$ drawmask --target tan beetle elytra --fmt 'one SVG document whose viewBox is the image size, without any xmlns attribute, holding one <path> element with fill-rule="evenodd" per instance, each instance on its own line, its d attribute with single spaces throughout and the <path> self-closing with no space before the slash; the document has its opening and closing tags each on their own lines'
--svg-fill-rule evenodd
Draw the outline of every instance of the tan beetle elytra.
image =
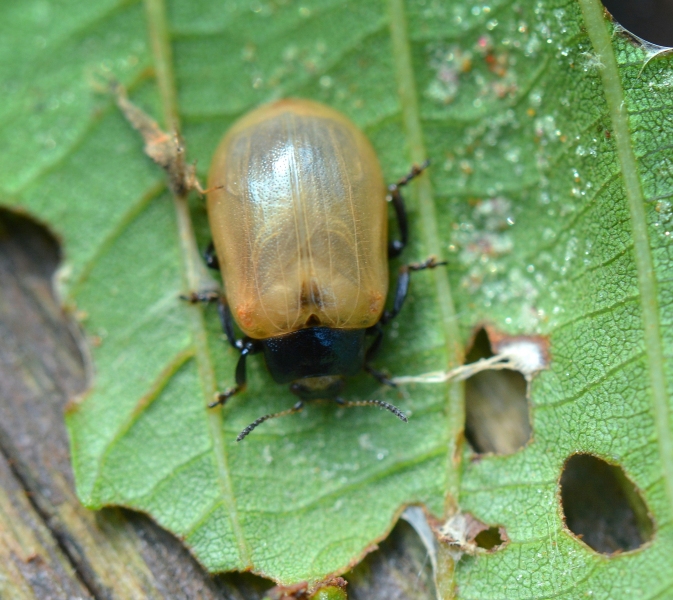
<svg viewBox="0 0 673 600">
<path fill-rule="evenodd" d="M 346 330 L 365 329 L 379 322 L 388 288 L 386 189 L 376 155 L 368 140 L 350 121 L 332 109 L 310 101 L 285 100 L 253 111 L 235 124 L 224 138 L 213 159 L 209 178 L 208 211 L 213 240 L 226 286 L 227 299 L 237 324 L 248 337 L 262 339 L 287 334 L 314 325 Z"/>
<path fill-rule="evenodd" d="M 428 166 L 415 167 L 408 176 L 386 188 L 376 154 L 363 133 L 343 115 L 328 107 L 308 100 L 290 99 L 259 107 L 236 122 L 219 145 L 210 167 L 207 200 L 213 243 L 207 254 L 208 265 L 222 271 L 226 297 L 219 297 L 220 314 L 228 340 L 241 354 L 236 370 L 236 386 L 220 395 L 214 405 L 221 404 L 245 387 L 246 356 L 261 352 L 275 381 L 287 384 L 300 399 L 291 409 L 257 419 L 237 436 L 239 441 L 266 419 L 302 410 L 306 399 L 333 399 L 344 405 L 377 404 L 406 420 L 401 410 L 381 400 L 347 402 L 338 397 L 346 377 L 365 369 L 383 383 L 393 384 L 369 364 L 382 339 L 382 327 L 400 311 L 408 290 L 410 271 L 441 265 L 432 258 L 423 263 L 402 266 L 391 311 L 383 309 L 388 292 L 388 258 L 399 255 L 408 240 L 407 218 L 400 189 Z M 387 199 L 393 203 L 402 239 L 388 243 Z M 234 322 L 245 336 L 237 339 Z"/>
</svg>

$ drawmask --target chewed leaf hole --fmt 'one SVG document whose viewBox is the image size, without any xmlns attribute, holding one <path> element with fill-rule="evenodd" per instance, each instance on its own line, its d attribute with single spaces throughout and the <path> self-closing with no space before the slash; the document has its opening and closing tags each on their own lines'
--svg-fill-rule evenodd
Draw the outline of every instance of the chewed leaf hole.
<svg viewBox="0 0 673 600">
<path fill-rule="evenodd" d="M 501 534 L 501 527 L 493 526 L 479 533 L 475 538 L 476 545 L 480 548 L 486 550 L 492 550 L 503 545 L 506 541 Z"/>
<path fill-rule="evenodd" d="M 561 503 L 566 525 L 571 532 L 594 550 L 604 554 L 613 554 L 637 549 L 652 538 L 654 526 L 646 505 L 638 490 L 626 476 L 622 467 L 611 465 L 601 459 L 589 454 L 575 454 L 566 461 L 560 480 Z"/>
<path fill-rule="evenodd" d="M 26 215 L 0 208 L 0 248 L 7 257 L 12 256 L 14 271 L 23 275 L 27 275 L 26 279 L 37 278 L 48 280 L 52 277 L 60 260 L 60 249 L 58 241 L 46 227 L 38 223 Z"/>
<path fill-rule="evenodd" d="M 526 444 L 531 436 L 528 401 L 526 396 L 527 382 L 521 372 L 507 369 L 502 370 L 485 370 L 477 373 L 466 380 L 466 422 L 465 433 L 470 446 L 479 453 L 511 454 Z M 490 342 L 486 330 L 482 328 L 477 334 L 473 344 L 467 355 L 467 363 L 473 363 L 479 360 L 493 356 Z"/>
<path fill-rule="evenodd" d="M 604 6 L 615 20 L 627 31 L 652 44 L 669 47 L 673 46 L 673 3 L 669 0 L 639 0 L 635 2 L 631 0 L 601 0 Z"/>
</svg>

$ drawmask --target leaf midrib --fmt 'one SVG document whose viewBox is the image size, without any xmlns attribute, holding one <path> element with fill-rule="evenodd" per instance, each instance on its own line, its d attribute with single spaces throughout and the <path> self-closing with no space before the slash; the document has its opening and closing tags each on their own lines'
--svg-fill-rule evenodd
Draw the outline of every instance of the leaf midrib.
<svg viewBox="0 0 673 600">
<path fill-rule="evenodd" d="M 416 84 L 411 59 L 410 41 L 407 30 L 404 0 L 390 0 L 390 26 L 394 66 L 397 76 L 399 97 L 412 161 L 416 164 L 420 164 L 427 158 L 416 91 Z M 435 269 L 430 273 L 434 278 L 442 321 L 441 326 L 444 334 L 448 361 L 447 368 L 452 368 L 463 363 L 463 352 L 459 327 L 446 269 Z M 463 427 L 464 415 L 463 386 L 458 383 L 448 384 L 446 416 L 451 434 L 448 443 L 448 456 L 446 469 L 448 501 L 457 503 L 460 489 L 459 472 L 453 462 L 454 455 L 459 455 L 456 448 L 457 436 L 453 435 Z M 424 232 L 424 246 L 429 253 L 441 257 L 443 248 L 440 242 L 437 224 L 438 220 L 435 208 L 432 186 L 429 177 L 426 175 L 418 179 L 417 194 L 422 228 Z"/>
<path fill-rule="evenodd" d="M 619 161 L 622 167 L 624 186 L 632 222 L 632 233 L 643 317 L 644 340 L 647 353 L 648 368 L 657 436 L 669 505 L 673 511 L 673 437 L 671 433 L 666 376 L 664 370 L 665 360 L 660 333 L 661 329 L 656 282 L 648 232 L 644 197 L 638 174 L 638 166 L 631 140 L 628 115 L 618 67 L 604 17 L 604 9 L 599 0 L 580 0 L 581 7 L 588 35 L 595 51 L 603 66 L 600 70 L 609 112 L 613 125 Z"/>
<path fill-rule="evenodd" d="M 168 29 L 168 24 L 164 0 L 145 0 L 148 29 L 155 66 L 157 83 L 160 93 L 165 123 L 176 130 L 180 131 L 177 103 L 177 97 Z M 222 495 L 222 500 L 227 509 L 238 548 L 240 561 L 247 566 L 252 567 L 251 554 L 240 523 L 237 506 L 229 471 L 227 448 L 223 436 L 222 410 L 212 410 L 207 416 L 209 430 L 213 443 L 213 449 L 217 466 L 217 476 Z M 187 290 L 198 290 L 203 280 L 199 275 L 202 269 L 186 198 L 174 197 L 180 242 L 184 264 L 184 278 Z M 211 398 L 217 392 L 212 358 L 208 350 L 207 337 L 203 311 L 199 306 L 189 308 L 189 321 L 191 326 L 198 373 L 204 393 L 205 398 Z"/>
</svg>

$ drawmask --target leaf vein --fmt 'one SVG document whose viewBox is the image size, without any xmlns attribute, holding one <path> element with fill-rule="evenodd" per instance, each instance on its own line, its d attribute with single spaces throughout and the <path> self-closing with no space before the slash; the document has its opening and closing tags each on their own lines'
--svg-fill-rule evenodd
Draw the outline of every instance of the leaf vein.
<svg viewBox="0 0 673 600">
<path fill-rule="evenodd" d="M 625 109 L 625 96 L 614 51 L 600 0 L 579 0 L 590 40 L 604 67 L 601 72 L 608 108 L 614 128 L 618 155 L 622 169 L 624 188 L 631 217 L 639 284 L 641 291 L 641 304 L 645 343 L 649 368 L 650 392 L 655 415 L 655 424 L 660 452 L 661 465 L 665 475 L 669 508 L 673 509 L 673 438 L 667 392 L 668 388 L 664 366 L 664 355 L 662 345 L 656 282 L 648 232 L 644 201 L 635 154 L 630 137 L 628 115 Z"/>
<path fill-rule="evenodd" d="M 105 450 L 101 455 L 98 461 L 97 470 L 96 481 L 101 482 L 101 474 L 104 470 L 105 464 L 109 456 L 115 448 L 116 443 L 120 441 L 123 436 L 127 434 L 140 417 L 153 403 L 184 364 L 190 359 L 194 357 L 194 348 L 190 346 L 177 354 L 158 375 L 145 394 L 141 396 L 133 410 L 117 430 L 106 446 Z"/>
<path fill-rule="evenodd" d="M 145 0 L 149 35 L 155 63 L 157 80 L 163 107 L 165 122 L 179 132 L 179 126 L 176 90 L 166 11 L 165 0 Z M 229 470 L 227 448 L 223 437 L 222 410 L 208 412 L 207 419 L 217 466 L 218 481 L 222 495 L 221 500 L 227 509 L 241 562 L 248 568 L 252 567 L 251 554 L 238 517 L 238 509 Z M 179 239 L 184 261 L 184 275 L 185 283 L 191 291 L 199 290 L 204 278 L 203 272 L 205 268 L 201 262 L 194 234 L 187 198 L 175 196 L 174 201 L 179 229 Z M 214 369 L 208 349 L 203 307 L 195 306 L 190 309 L 190 321 L 196 350 L 195 355 L 204 396 L 204 411 L 207 400 L 213 397 L 216 389 Z"/>
<path fill-rule="evenodd" d="M 598 378 L 588 382 L 574 394 L 555 402 L 534 405 L 536 410 L 549 409 L 557 408 L 564 405 L 578 400 L 592 390 L 608 379 L 613 375 L 631 364 L 636 362 L 644 356 L 646 352 L 642 351 L 635 354 L 627 359 L 617 363 L 609 369 L 605 370 Z"/>
<path fill-rule="evenodd" d="M 398 92 L 412 160 L 419 165 L 427 158 L 423 135 L 416 92 L 416 84 L 412 64 L 410 43 L 407 30 L 404 0 L 389 0 L 390 33 L 394 68 L 397 76 Z M 455 307 L 447 273 L 443 270 L 433 270 L 437 296 L 440 300 L 441 324 L 445 339 L 449 369 L 463 363 L 464 355 Z M 458 430 L 464 421 L 464 409 L 463 386 L 457 383 L 452 383 L 447 386 L 447 408 L 446 415 L 450 436 L 448 446 L 446 469 L 447 479 L 447 493 L 450 498 L 457 499 L 459 495 L 459 469 L 453 463 L 452 457 L 458 453 Z M 429 178 L 425 176 L 420 178 L 417 184 L 417 195 L 422 228 L 424 232 L 424 248 L 432 254 L 440 255 L 443 246 L 440 242 L 437 225 L 438 221 L 433 199 L 433 189 Z"/>
</svg>

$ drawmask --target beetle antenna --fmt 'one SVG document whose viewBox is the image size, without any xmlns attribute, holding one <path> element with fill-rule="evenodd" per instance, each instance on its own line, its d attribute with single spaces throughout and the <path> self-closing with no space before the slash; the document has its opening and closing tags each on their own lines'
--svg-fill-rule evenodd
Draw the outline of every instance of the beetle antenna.
<svg viewBox="0 0 673 600">
<path fill-rule="evenodd" d="M 379 406 L 389 411 L 404 422 L 408 422 L 408 419 L 404 413 L 397 407 L 387 402 L 380 400 L 348 401 L 338 398 L 336 400 L 339 405 L 350 407 L 373 405 Z"/>
<path fill-rule="evenodd" d="M 262 423 L 270 419 L 276 418 L 300 412 L 304 407 L 304 403 L 301 399 L 290 409 L 282 411 L 276 413 L 268 414 L 258 418 L 240 432 L 236 439 L 237 442 L 240 442 L 258 426 Z"/>
</svg>

